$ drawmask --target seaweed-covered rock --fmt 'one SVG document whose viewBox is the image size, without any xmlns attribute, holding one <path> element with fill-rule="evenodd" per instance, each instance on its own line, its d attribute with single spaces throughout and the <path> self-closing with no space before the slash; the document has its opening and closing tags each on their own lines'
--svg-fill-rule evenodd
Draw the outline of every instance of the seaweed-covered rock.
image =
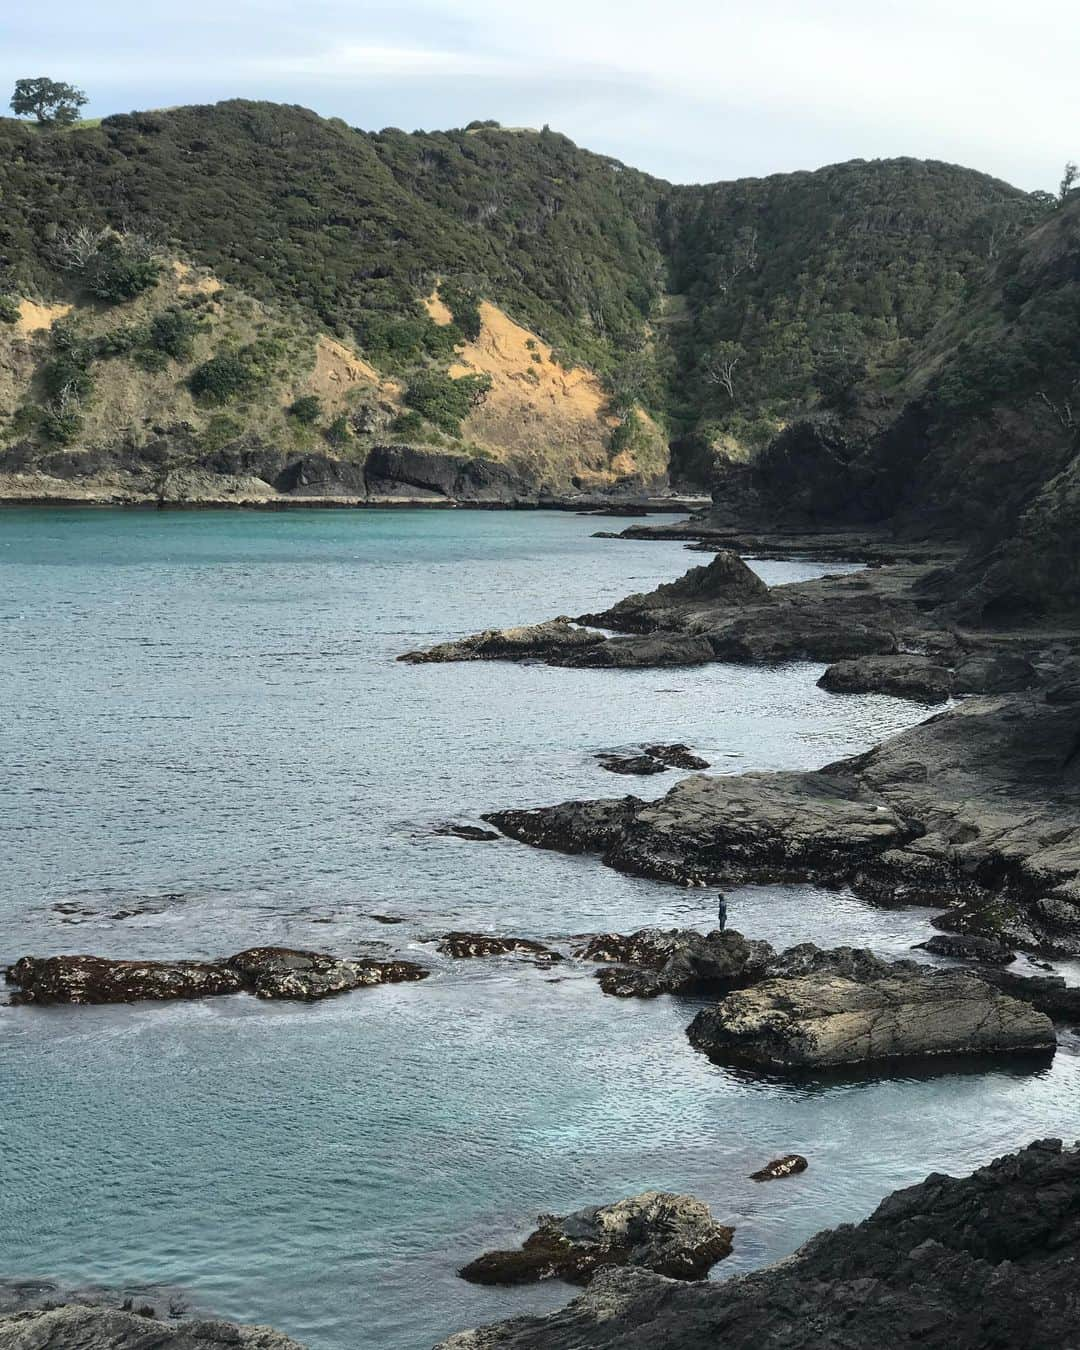
<svg viewBox="0 0 1080 1350">
<path fill-rule="evenodd" d="M 454 958 L 460 959 L 504 955 L 513 955 L 531 958 L 546 964 L 563 960 L 562 954 L 541 942 L 530 939 L 461 931 L 454 931 L 446 934 L 438 941 L 437 950 Z"/>
<path fill-rule="evenodd" d="M 24 956 L 6 971 L 7 981 L 18 986 L 11 1000 L 13 1004 L 111 1004 L 141 1001 L 190 1000 L 238 992 L 245 986 L 239 973 L 217 962 L 120 960 L 88 955 L 59 955 L 43 958 Z"/>
<path fill-rule="evenodd" d="M 614 968 L 597 972 L 603 992 L 623 997 L 653 997 L 665 993 L 722 993 L 762 978 L 774 953 L 769 943 L 748 940 L 735 930 L 714 930 L 704 935 L 694 930 L 643 929 L 628 935 L 596 934 L 574 952 L 580 959 L 612 964 Z"/>
<path fill-rule="evenodd" d="M 565 1216 L 540 1215 L 537 1228 L 517 1250 L 488 1252 L 462 1268 L 459 1274 L 471 1282 L 485 1284 L 516 1284 L 556 1278 L 579 1284 L 587 1283 L 601 1266 L 634 1265 L 680 1280 L 701 1280 L 714 1264 L 730 1253 L 733 1230 L 714 1221 L 706 1204 L 690 1196 L 651 1191 L 609 1205 L 588 1207 Z"/>
<path fill-rule="evenodd" d="M 752 1173 L 750 1179 L 760 1182 L 775 1179 L 779 1179 L 800 1173 L 806 1170 L 808 1166 L 808 1161 L 804 1156 L 797 1154 L 789 1154 L 771 1161 L 762 1168 Z"/>
<path fill-rule="evenodd" d="M 246 984 L 256 996 L 267 999 L 312 1001 L 363 987 L 425 979 L 430 972 L 423 967 L 406 960 L 339 959 L 327 954 L 279 948 L 253 948 L 229 958 L 228 965 L 241 973 Z"/>
</svg>

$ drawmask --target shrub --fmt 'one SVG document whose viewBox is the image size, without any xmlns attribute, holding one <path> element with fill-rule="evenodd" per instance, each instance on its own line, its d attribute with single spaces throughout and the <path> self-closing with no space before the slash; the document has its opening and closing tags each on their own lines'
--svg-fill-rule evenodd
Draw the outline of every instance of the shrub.
<svg viewBox="0 0 1080 1350">
<path fill-rule="evenodd" d="M 62 351 L 42 366 L 41 377 L 43 386 L 50 399 L 56 399 L 66 394 L 81 399 L 87 397 L 93 389 L 93 379 L 85 363 L 77 354 L 70 351 Z"/>
<path fill-rule="evenodd" d="M 322 411 L 321 399 L 316 395 L 305 395 L 296 399 L 287 409 L 288 413 L 299 422 L 306 425 L 311 425 L 318 421 Z"/>
<path fill-rule="evenodd" d="M 0 322 L 10 324 L 18 322 L 20 315 L 20 310 L 18 302 L 13 295 L 0 294 Z"/>
<path fill-rule="evenodd" d="M 352 439 L 352 431 L 347 413 L 341 413 L 332 420 L 324 432 L 326 440 L 332 445 L 338 447 L 345 445 Z"/>
<path fill-rule="evenodd" d="M 193 350 L 195 338 L 202 327 L 199 321 L 191 314 L 180 308 L 169 308 L 156 315 L 150 322 L 148 338 L 149 345 L 154 349 L 177 361 L 189 360 Z"/>
<path fill-rule="evenodd" d="M 456 283 L 448 282 L 440 286 L 440 295 L 452 313 L 455 327 L 470 341 L 475 341 L 483 330 L 478 297 L 469 289 Z"/>
<path fill-rule="evenodd" d="M 405 398 L 406 403 L 433 425 L 453 436 L 460 436 L 461 422 L 472 410 L 482 405 L 491 387 L 491 377 L 487 375 L 468 375 L 455 379 L 438 371 L 426 371 L 417 376 L 409 385 Z"/>
<path fill-rule="evenodd" d="M 424 424 L 420 413 L 412 409 L 406 409 L 397 416 L 390 427 L 395 434 L 406 436 L 417 436 L 422 433 Z"/>
<path fill-rule="evenodd" d="M 105 239 L 80 269 L 81 284 L 91 294 L 110 303 L 133 299 L 157 283 L 161 267 L 154 258 L 147 256 L 127 245 L 121 238 L 109 238 Z"/>
<path fill-rule="evenodd" d="M 252 389 L 256 383 L 256 372 L 251 362 L 239 351 L 224 351 L 205 361 L 192 372 L 188 382 L 192 393 L 210 403 L 223 404 Z"/>
<path fill-rule="evenodd" d="M 81 415 L 76 409 L 51 407 L 44 410 L 40 419 L 40 428 L 46 439 L 55 444 L 66 445 L 75 440 L 81 431 L 83 423 Z"/>
</svg>

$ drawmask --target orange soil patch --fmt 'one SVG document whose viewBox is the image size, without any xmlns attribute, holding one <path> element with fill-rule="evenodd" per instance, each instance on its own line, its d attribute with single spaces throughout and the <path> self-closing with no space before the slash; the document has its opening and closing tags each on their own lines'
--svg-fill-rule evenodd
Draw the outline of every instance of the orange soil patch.
<svg viewBox="0 0 1080 1350">
<path fill-rule="evenodd" d="M 431 319 L 439 326 L 449 326 L 453 321 L 453 316 L 451 310 L 440 298 L 437 286 L 432 294 L 424 299 L 423 303 Z"/>
<path fill-rule="evenodd" d="M 19 319 L 15 326 L 19 335 L 28 335 L 35 332 L 49 329 L 56 320 L 69 314 L 73 307 L 69 304 L 57 304 L 53 305 L 39 304 L 30 300 L 20 300 L 19 305 Z"/>
<path fill-rule="evenodd" d="M 395 381 L 384 379 L 372 365 L 332 338 L 322 334 L 316 343 L 314 368 L 304 387 L 333 404 L 341 402 L 350 391 L 357 387 L 368 387 L 380 396 L 396 402 L 400 400 L 402 389 Z"/>
</svg>

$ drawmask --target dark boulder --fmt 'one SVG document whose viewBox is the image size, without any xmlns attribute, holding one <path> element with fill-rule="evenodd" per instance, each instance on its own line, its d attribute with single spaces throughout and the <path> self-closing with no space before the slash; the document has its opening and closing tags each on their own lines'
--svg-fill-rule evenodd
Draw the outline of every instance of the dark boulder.
<svg viewBox="0 0 1080 1350">
<path fill-rule="evenodd" d="M 624 755 L 604 753 L 595 756 L 600 762 L 600 767 L 609 772 L 625 775 L 644 776 L 660 774 L 668 771 L 669 766 L 660 760 L 648 754 Z"/>
<path fill-rule="evenodd" d="M 937 955 L 998 965 L 1006 965 L 1015 961 L 1016 955 L 1003 943 L 995 939 L 973 934 L 941 933 L 915 946 Z"/>
<path fill-rule="evenodd" d="M 497 832 L 480 827 L 466 824 L 447 823 L 434 829 L 433 834 L 440 836 L 449 836 L 476 842 L 487 842 L 499 840 L 500 836 Z"/>
<path fill-rule="evenodd" d="M 696 771 L 704 770 L 710 767 L 709 762 L 692 751 L 689 746 L 682 743 L 648 745 L 644 747 L 644 753 L 673 768 Z"/>
<path fill-rule="evenodd" d="M 628 935 L 596 934 L 573 953 L 581 959 L 614 965 L 614 969 L 597 972 L 603 992 L 622 997 L 654 997 L 660 994 L 719 994 L 761 980 L 774 953 L 769 943 L 748 940 L 735 930 L 714 930 L 704 935 L 694 930 L 643 929 Z"/>
<path fill-rule="evenodd" d="M 564 959 L 561 953 L 540 942 L 530 939 L 460 931 L 446 933 L 439 941 L 436 950 L 457 959 L 510 955 L 532 958 L 545 965 Z"/>
<path fill-rule="evenodd" d="M 800 1173 L 806 1170 L 808 1166 L 808 1160 L 800 1154 L 789 1154 L 771 1161 L 762 1168 L 751 1174 L 751 1179 L 759 1182 L 786 1177 Z"/>
<path fill-rule="evenodd" d="M 881 693 L 929 704 L 946 703 L 951 693 L 951 675 L 949 670 L 924 656 L 899 655 L 870 656 L 837 662 L 827 669 L 818 681 L 819 686 L 832 692 L 845 693 Z"/>
</svg>

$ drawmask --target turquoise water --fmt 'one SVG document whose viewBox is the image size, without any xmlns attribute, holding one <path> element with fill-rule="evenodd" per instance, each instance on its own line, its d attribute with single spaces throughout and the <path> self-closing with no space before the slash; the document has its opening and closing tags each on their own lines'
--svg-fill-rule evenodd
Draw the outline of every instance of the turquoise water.
<svg viewBox="0 0 1080 1350">
<path fill-rule="evenodd" d="M 481 1249 L 519 1240 L 535 1215 L 659 1186 L 696 1192 L 736 1228 L 735 1255 L 716 1269 L 718 1279 L 783 1255 L 822 1225 L 863 1216 L 886 1192 L 935 1168 L 960 1172 L 1038 1134 L 1076 1135 L 1077 1055 L 1069 1043 L 1048 1069 L 786 1085 L 719 1070 L 691 1050 L 683 1034 L 694 1004 L 604 999 L 587 969 L 444 961 L 422 939 L 453 926 L 544 936 L 657 922 L 709 926 L 711 896 L 616 875 L 592 860 L 432 835 L 433 825 L 502 806 L 667 789 L 676 775 L 628 782 L 601 771 L 592 753 L 649 739 L 687 740 L 723 771 L 822 764 L 912 723 L 920 711 L 895 699 L 834 697 L 815 688 L 818 666 L 615 672 L 488 664 L 407 667 L 392 660 L 401 651 L 481 627 L 591 609 L 675 575 L 698 560 L 677 544 L 592 540 L 602 521 L 560 514 L 420 512 L 160 513 L 0 512 L 0 668 L 5 696 L 0 783 L 0 962 L 27 952 L 213 956 L 265 941 L 347 952 L 392 949 L 433 966 L 432 979 L 299 1008 L 238 998 L 169 1007 L 32 1010 L 0 1007 L 0 1274 L 184 1287 L 195 1306 L 280 1326 L 318 1350 L 421 1350 L 451 1329 L 564 1301 L 565 1286 L 498 1292 L 465 1285 L 453 1271 Z M 731 924 L 775 943 L 856 941 L 898 955 L 928 932 L 925 911 L 885 912 L 811 887 L 758 887 L 732 892 Z M 806 1152 L 811 1170 L 788 1183 L 757 1188 L 746 1175 L 777 1152 Z M 770 583 L 819 574 L 817 564 L 764 563 Z"/>
</svg>

